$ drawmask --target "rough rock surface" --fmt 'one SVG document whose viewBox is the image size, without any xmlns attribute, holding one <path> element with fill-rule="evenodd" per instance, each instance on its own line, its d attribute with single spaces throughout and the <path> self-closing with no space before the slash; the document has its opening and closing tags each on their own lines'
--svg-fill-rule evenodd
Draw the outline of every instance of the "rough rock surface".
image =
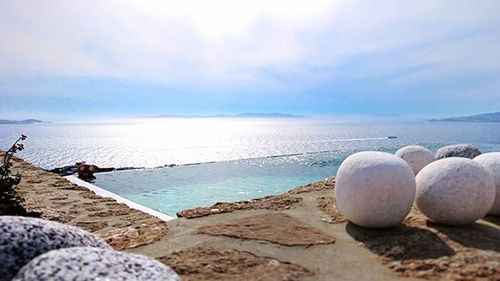
<svg viewBox="0 0 500 281">
<path fill-rule="evenodd" d="M 226 249 L 224 250 L 218 250 L 211 248 L 196 247 L 175 252 L 167 256 L 159 258 L 160 261 L 171 267 L 182 276 L 182 280 L 187 281 L 207 281 L 220 280 L 224 281 L 241 280 L 247 280 L 264 281 L 271 280 L 296 281 L 301 280 L 305 277 L 310 277 L 314 275 L 312 272 L 298 265 L 285 262 L 270 258 L 257 256 L 249 252 Z"/>
<path fill-rule="evenodd" d="M 335 186 L 335 179 L 336 178 L 332 177 L 320 181 L 297 187 L 285 193 L 286 194 L 291 194 L 289 195 L 297 194 L 314 192 L 325 191 L 333 191 Z"/>
<path fill-rule="evenodd" d="M 342 214 L 338 208 L 337 205 L 336 201 L 335 196 L 322 196 L 324 197 L 319 197 L 317 198 L 318 204 L 318 208 L 324 212 L 328 217 L 328 218 L 324 220 L 325 222 L 330 223 L 342 223 L 347 221 L 347 220 Z"/>
<path fill-rule="evenodd" d="M 62 224 L 41 219 L 15 216 L 0 216 L 0 280 L 10 280 L 17 272 L 22 267 L 34 258 L 51 250 L 73 247 L 82 246 L 109 248 L 109 246 L 97 236 L 72 226 Z"/>
<path fill-rule="evenodd" d="M 283 210 L 291 208 L 295 204 L 301 201 L 301 198 L 289 196 L 285 194 L 284 195 L 274 196 L 269 196 L 262 198 L 252 200 L 248 201 L 241 201 L 232 203 L 220 202 L 213 205 L 209 207 L 202 207 L 184 210 L 177 213 L 178 217 L 191 219 L 215 214 L 225 213 L 232 212 L 238 210 L 260 209 L 277 210 Z"/>
<path fill-rule="evenodd" d="M 424 147 L 416 145 L 408 146 L 399 149 L 395 154 L 395 156 L 400 157 L 408 163 L 412 169 L 415 175 L 424 167 L 435 160 L 434 155 L 430 150 Z"/>
<path fill-rule="evenodd" d="M 234 220 L 227 223 L 204 226 L 199 229 L 199 233 L 213 235 L 220 235 L 238 238 L 247 239 L 263 240 L 288 246 L 294 246 L 301 245 L 306 246 L 335 243 L 334 237 L 309 226 L 283 213 L 271 213 L 269 214 L 257 215 L 245 218 Z"/>
<path fill-rule="evenodd" d="M 117 249 L 133 248 L 138 247 L 159 241 L 168 230 L 166 222 L 138 210 L 132 209 L 123 204 L 117 203 L 114 199 L 102 197 L 87 189 L 74 184 L 56 174 L 45 171 L 14 156 L 13 163 L 13 173 L 21 173 L 22 177 L 21 183 L 16 188 L 18 193 L 23 199 L 21 206 L 29 213 L 35 214 L 44 219 L 60 222 L 79 227 L 105 238 L 111 245 Z M 4 154 L 0 150 L 0 157 Z"/>
<path fill-rule="evenodd" d="M 453 157 L 439 160 L 432 163 L 425 167 L 416 177 L 417 189 L 416 204 L 425 216 L 434 222 L 449 225 L 459 225 L 470 224 L 483 217 L 487 214 L 491 207 L 495 198 L 495 189 L 492 177 L 481 165 L 472 160 L 464 158 Z"/>
<path fill-rule="evenodd" d="M 344 216 L 350 221 L 360 226 L 372 228 L 382 228 L 396 225 L 402 221 L 411 209 L 415 196 L 415 179 L 412 169 L 404 160 L 391 154 L 382 152 L 367 151 L 353 154 L 343 161 L 337 172 L 335 194 L 338 207 Z"/>
<path fill-rule="evenodd" d="M 477 148 L 472 145 L 468 144 L 455 144 L 457 145 L 453 145 L 445 146 L 437 150 L 435 154 L 435 158 L 436 160 L 445 158 L 454 157 L 460 157 L 472 159 L 480 155 L 481 151 Z"/>
<path fill-rule="evenodd" d="M 96 248 L 84 247 L 75 247 L 51 251 L 40 256 L 34 259 L 20 270 L 13 281 L 27 281 L 36 280 L 41 281 L 68 280 L 81 281 L 104 280 L 108 280 L 165 281 L 180 281 L 179 276 L 172 270 L 161 263 L 145 256 Z"/>
<path fill-rule="evenodd" d="M 101 235 L 104 240 L 116 250 L 123 250 L 137 247 L 142 245 L 146 245 L 152 243 L 161 239 L 168 231 L 168 227 L 162 223 L 157 225 L 130 226 L 126 227 L 121 227 L 107 232 Z"/>
<path fill-rule="evenodd" d="M 473 159 L 483 167 L 492 175 L 495 186 L 496 192 L 496 196 L 493 205 L 488 213 L 493 215 L 500 216 L 500 152 L 493 152 L 489 153 L 485 153 Z"/>
</svg>

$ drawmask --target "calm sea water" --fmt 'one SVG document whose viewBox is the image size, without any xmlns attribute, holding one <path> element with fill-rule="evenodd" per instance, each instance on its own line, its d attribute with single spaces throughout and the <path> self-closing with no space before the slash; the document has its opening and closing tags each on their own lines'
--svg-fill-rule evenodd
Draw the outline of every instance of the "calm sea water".
<svg viewBox="0 0 500 281">
<path fill-rule="evenodd" d="M 272 194 L 278 194 L 297 186 L 335 175 L 338 166 L 345 157 L 356 151 L 373 150 L 392 152 L 405 145 L 420 144 L 434 150 L 443 145 L 455 143 L 473 143 L 485 151 L 500 151 L 500 123 L 438 123 L 423 121 L 342 121 L 330 119 L 140 119 L 109 122 L 79 123 L 61 123 L 30 125 L 0 125 L 0 149 L 7 149 L 20 133 L 27 133 L 26 149 L 20 156 L 44 168 L 53 168 L 85 161 L 104 167 L 143 167 L 150 168 L 173 164 L 180 165 L 198 163 L 204 164 L 116 172 L 97 174 L 96 185 L 136 202 L 171 215 L 183 209 L 225 201 L 244 200 Z M 388 136 L 398 136 L 389 140 Z"/>
</svg>

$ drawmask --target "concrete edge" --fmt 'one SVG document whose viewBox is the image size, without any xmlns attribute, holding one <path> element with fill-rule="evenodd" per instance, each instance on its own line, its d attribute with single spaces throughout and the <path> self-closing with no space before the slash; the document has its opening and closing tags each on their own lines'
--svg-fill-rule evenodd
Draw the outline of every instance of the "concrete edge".
<svg viewBox="0 0 500 281">
<path fill-rule="evenodd" d="M 111 198 L 115 200 L 119 203 L 122 203 L 126 205 L 131 208 L 138 210 L 156 217 L 164 221 L 169 221 L 177 218 L 175 218 L 162 213 L 152 209 L 129 200 L 122 197 L 116 194 L 103 189 L 99 187 L 84 181 L 74 176 L 65 176 L 66 179 L 73 183 L 86 188 L 94 192 L 99 196 Z"/>
</svg>

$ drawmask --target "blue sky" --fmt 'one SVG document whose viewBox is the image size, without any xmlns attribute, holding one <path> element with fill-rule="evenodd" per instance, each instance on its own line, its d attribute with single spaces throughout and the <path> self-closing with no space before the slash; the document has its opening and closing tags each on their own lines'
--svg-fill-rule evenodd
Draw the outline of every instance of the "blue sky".
<svg viewBox="0 0 500 281">
<path fill-rule="evenodd" d="M 500 1 L 271 1 L 171 1 L 167 0 L 127 1 L 31 1 L 0 1 L 0 118 L 72 119 L 83 115 L 93 118 L 150 116 L 161 114 L 206 114 L 252 112 L 279 112 L 319 116 L 328 115 L 369 115 L 390 114 L 424 116 L 441 116 L 500 111 Z"/>
</svg>

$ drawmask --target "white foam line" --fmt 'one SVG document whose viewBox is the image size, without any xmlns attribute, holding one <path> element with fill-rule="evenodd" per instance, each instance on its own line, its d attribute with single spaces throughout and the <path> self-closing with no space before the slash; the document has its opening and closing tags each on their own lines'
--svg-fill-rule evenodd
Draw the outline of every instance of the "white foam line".
<svg viewBox="0 0 500 281">
<path fill-rule="evenodd" d="M 129 200 L 122 197 L 118 195 L 103 189 L 99 187 L 84 181 L 74 176 L 65 176 L 64 178 L 68 179 L 71 182 L 78 185 L 86 188 L 94 192 L 98 195 L 104 197 L 108 197 L 113 199 L 120 203 L 126 204 L 129 207 L 138 210 L 156 217 L 164 221 L 169 221 L 175 219 L 175 218 L 162 213 Z"/>
<path fill-rule="evenodd" d="M 375 137 L 371 138 L 360 138 L 342 139 L 338 139 L 326 140 L 314 141 L 318 143 L 336 142 L 343 142 L 358 141 L 362 141 L 379 140 L 383 140 L 390 139 L 387 137 Z"/>
</svg>

